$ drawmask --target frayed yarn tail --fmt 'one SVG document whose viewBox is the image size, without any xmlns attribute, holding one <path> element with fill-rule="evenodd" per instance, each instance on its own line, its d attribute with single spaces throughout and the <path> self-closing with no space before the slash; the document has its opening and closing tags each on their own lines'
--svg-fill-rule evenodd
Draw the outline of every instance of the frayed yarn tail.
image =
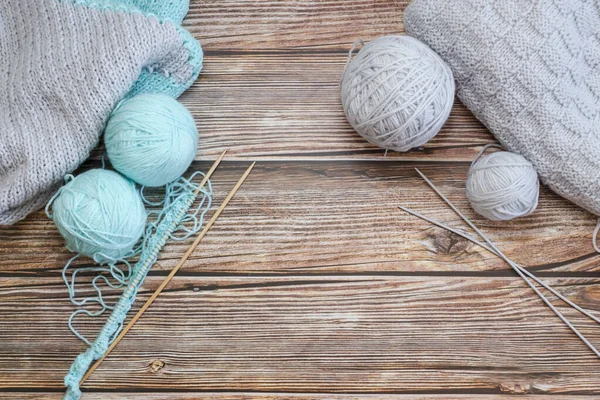
<svg viewBox="0 0 600 400">
<path fill-rule="evenodd" d="M 189 211 L 197 196 L 189 187 L 171 203 L 163 209 L 156 224 L 150 224 L 149 229 L 152 233 L 146 236 L 142 252 L 138 261 L 135 265 L 132 278 L 115 306 L 113 311 L 92 345 L 84 352 L 77 356 L 64 379 L 64 383 L 67 389 L 63 400 L 79 400 L 82 394 L 79 386 L 83 377 L 93 362 L 103 357 L 113 340 L 117 337 L 121 330 L 127 314 L 135 300 L 137 292 L 148 272 L 157 259 L 158 255 L 169 238 L 173 238 L 173 233 L 185 222 L 189 220 Z M 202 191 L 203 195 L 208 197 L 210 202 L 210 188 L 209 193 Z M 190 185 L 189 181 L 185 182 Z"/>
</svg>

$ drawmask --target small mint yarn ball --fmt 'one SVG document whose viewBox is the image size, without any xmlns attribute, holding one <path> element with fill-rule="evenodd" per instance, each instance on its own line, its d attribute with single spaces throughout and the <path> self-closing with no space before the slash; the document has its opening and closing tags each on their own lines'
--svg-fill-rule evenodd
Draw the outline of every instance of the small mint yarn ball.
<svg viewBox="0 0 600 400">
<path fill-rule="evenodd" d="M 172 97 L 162 94 L 142 94 L 123 101 L 112 113 L 105 130 L 105 143 L 107 154 L 114 168 L 137 183 L 151 187 L 163 186 L 179 178 L 189 167 L 196 155 L 198 144 L 198 132 L 192 116 L 185 107 Z"/>
<path fill-rule="evenodd" d="M 101 264 L 110 264 L 131 256 L 132 250 L 144 232 L 147 216 L 141 197 L 134 183 L 114 171 L 95 169 L 80 174 L 61 187 L 49 204 L 52 209 L 51 217 L 66 242 L 66 246 L 69 250 L 89 257 Z"/>
</svg>

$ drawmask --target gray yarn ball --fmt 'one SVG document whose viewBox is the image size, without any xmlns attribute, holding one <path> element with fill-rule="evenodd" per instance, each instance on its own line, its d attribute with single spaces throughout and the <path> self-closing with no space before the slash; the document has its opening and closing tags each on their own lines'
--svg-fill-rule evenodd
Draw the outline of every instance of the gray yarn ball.
<svg viewBox="0 0 600 400">
<path fill-rule="evenodd" d="M 469 171 L 466 186 L 466 193 L 473 209 L 479 214 L 490 220 L 510 220 L 514 218 L 531 214 L 537 208 L 539 193 L 539 182 L 537 173 L 532 164 L 520 155 L 511 152 L 501 151 L 480 158 L 476 158 Z"/>
<path fill-rule="evenodd" d="M 363 46 L 354 59 L 348 64 L 341 81 L 341 99 L 346 117 L 355 130 L 369 142 L 383 148 L 399 151 L 406 151 L 424 144 L 436 135 L 447 120 L 453 104 L 455 88 L 451 70 L 439 56 L 423 43 L 409 36 L 384 36 L 376 39 Z"/>
</svg>

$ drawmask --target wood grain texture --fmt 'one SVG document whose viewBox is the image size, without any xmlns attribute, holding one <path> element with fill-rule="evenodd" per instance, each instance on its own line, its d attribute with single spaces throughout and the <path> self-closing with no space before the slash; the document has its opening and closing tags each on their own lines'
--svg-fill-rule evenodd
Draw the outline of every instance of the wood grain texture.
<svg viewBox="0 0 600 400">
<path fill-rule="evenodd" d="M 600 394 L 598 360 L 543 304 L 522 282 L 515 278 L 447 277 L 321 277 L 300 276 L 293 278 L 244 278 L 177 277 L 87 383 L 86 387 L 96 390 L 159 388 L 163 390 L 266 392 L 384 393 L 499 394 L 503 392 L 561 394 Z M 84 348 L 68 331 L 64 322 L 71 308 L 59 279 L 43 278 L 35 280 L 0 279 L 0 317 L 4 324 L 0 334 L 0 387 L 61 389 L 63 376 L 75 354 Z M 550 280 L 563 294 L 596 312 L 600 311 L 599 279 L 561 279 Z M 593 343 L 600 343 L 600 332 L 591 322 L 568 313 Z M 140 303 L 160 282 L 161 278 L 149 277 L 140 293 Z M 82 331 L 91 335 L 92 326 Z"/>
<path fill-rule="evenodd" d="M 367 40 L 383 35 L 403 32 L 403 10 L 410 1 L 404 0 L 285 0 L 222 0 L 217 2 L 205 1 L 191 1 L 190 10 L 183 25 L 202 42 L 204 49 L 208 52 L 230 50 L 238 51 L 283 50 L 347 51 L 348 45 L 360 38 Z"/>
<path fill-rule="evenodd" d="M 418 166 L 514 260 L 541 274 L 562 273 L 597 273 L 600 269 L 600 259 L 593 250 L 590 239 L 596 220 L 588 213 L 546 190 L 542 191 L 539 207 L 534 215 L 511 222 L 492 222 L 476 216 L 470 208 L 463 192 L 468 164 L 381 162 L 289 161 L 258 163 L 253 173 L 183 269 L 183 273 L 367 273 L 478 273 L 503 271 L 512 274 L 504 262 L 467 241 L 404 213 L 396 208 L 402 204 L 459 227 L 465 227 L 422 181 L 413 169 Z M 52 222 L 39 213 L 14 226 L 0 229 L 0 273 L 57 274 L 70 256 Z M 215 205 L 219 204 L 247 166 L 246 162 L 224 162 L 214 175 Z M 169 271 L 193 241 L 170 243 L 162 253 L 153 271 Z M 206 170 L 211 163 L 195 163 L 192 169 Z"/>
<path fill-rule="evenodd" d="M 543 188 L 537 212 L 514 222 L 490 222 L 474 216 L 465 199 L 464 186 L 468 165 L 481 147 L 496 141 L 459 101 L 442 131 L 425 146 L 406 153 L 387 153 L 367 143 L 350 128 L 341 109 L 338 85 L 351 44 L 357 39 L 369 40 L 382 35 L 403 33 L 402 14 L 408 0 L 192 0 L 185 26 L 202 42 L 206 57 L 201 78 L 180 99 L 192 112 L 201 134 L 200 149 L 191 170 L 203 170 L 226 148 L 228 159 L 213 178 L 217 205 L 252 160 L 261 160 L 249 180 L 175 280 L 90 380 L 85 399 L 136 399 L 281 400 L 332 399 L 503 400 L 515 394 L 536 393 L 540 399 L 586 399 L 600 396 L 598 361 L 500 260 L 471 244 L 399 211 L 399 203 L 458 226 L 463 226 L 412 170 L 418 166 L 507 253 L 582 306 L 600 313 L 600 258 L 590 246 L 595 218 Z M 52 222 L 40 212 L 13 226 L 0 230 L 0 399 L 62 399 L 62 379 L 73 359 L 84 347 L 68 330 L 66 323 L 72 309 L 59 272 L 70 257 Z M 187 249 L 191 241 L 168 245 L 141 291 L 137 305 L 144 301 Z M 600 347 L 599 327 L 568 312 L 582 332 Z M 84 168 L 97 167 L 104 150 L 100 145 Z M 92 337 L 102 324 L 99 320 L 83 330 Z"/>
</svg>

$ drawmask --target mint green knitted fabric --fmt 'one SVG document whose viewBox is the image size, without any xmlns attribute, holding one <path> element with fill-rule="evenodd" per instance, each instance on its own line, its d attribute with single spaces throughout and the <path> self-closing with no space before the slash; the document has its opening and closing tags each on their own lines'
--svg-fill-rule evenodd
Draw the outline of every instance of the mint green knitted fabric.
<svg viewBox="0 0 600 400">
<path fill-rule="evenodd" d="M 0 225 L 11 224 L 44 205 L 60 185 L 64 176 L 73 171 L 85 160 L 96 145 L 112 110 L 123 98 L 141 93 L 163 93 L 177 97 L 195 81 L 201 69 L 203 55 L 199 43 L 179 25 L 188 6 L 188 0 L 162 2 L 157 0 L 2 0 L 0 4 L 0 54 L 12 56 L 0 57 L 0 75 L 6 77 L 0 81 L 0 113 Z"/>
<path fill-rule="evenodd" d="M 177 24 L 181 24 L 189 9 L 189 0 L 182 1 L 180 0 L 114 0 L 121 4 L 134 7 L 146 13 L 154 14 L 163 20 L 168 20 Z"/>
</svg>

